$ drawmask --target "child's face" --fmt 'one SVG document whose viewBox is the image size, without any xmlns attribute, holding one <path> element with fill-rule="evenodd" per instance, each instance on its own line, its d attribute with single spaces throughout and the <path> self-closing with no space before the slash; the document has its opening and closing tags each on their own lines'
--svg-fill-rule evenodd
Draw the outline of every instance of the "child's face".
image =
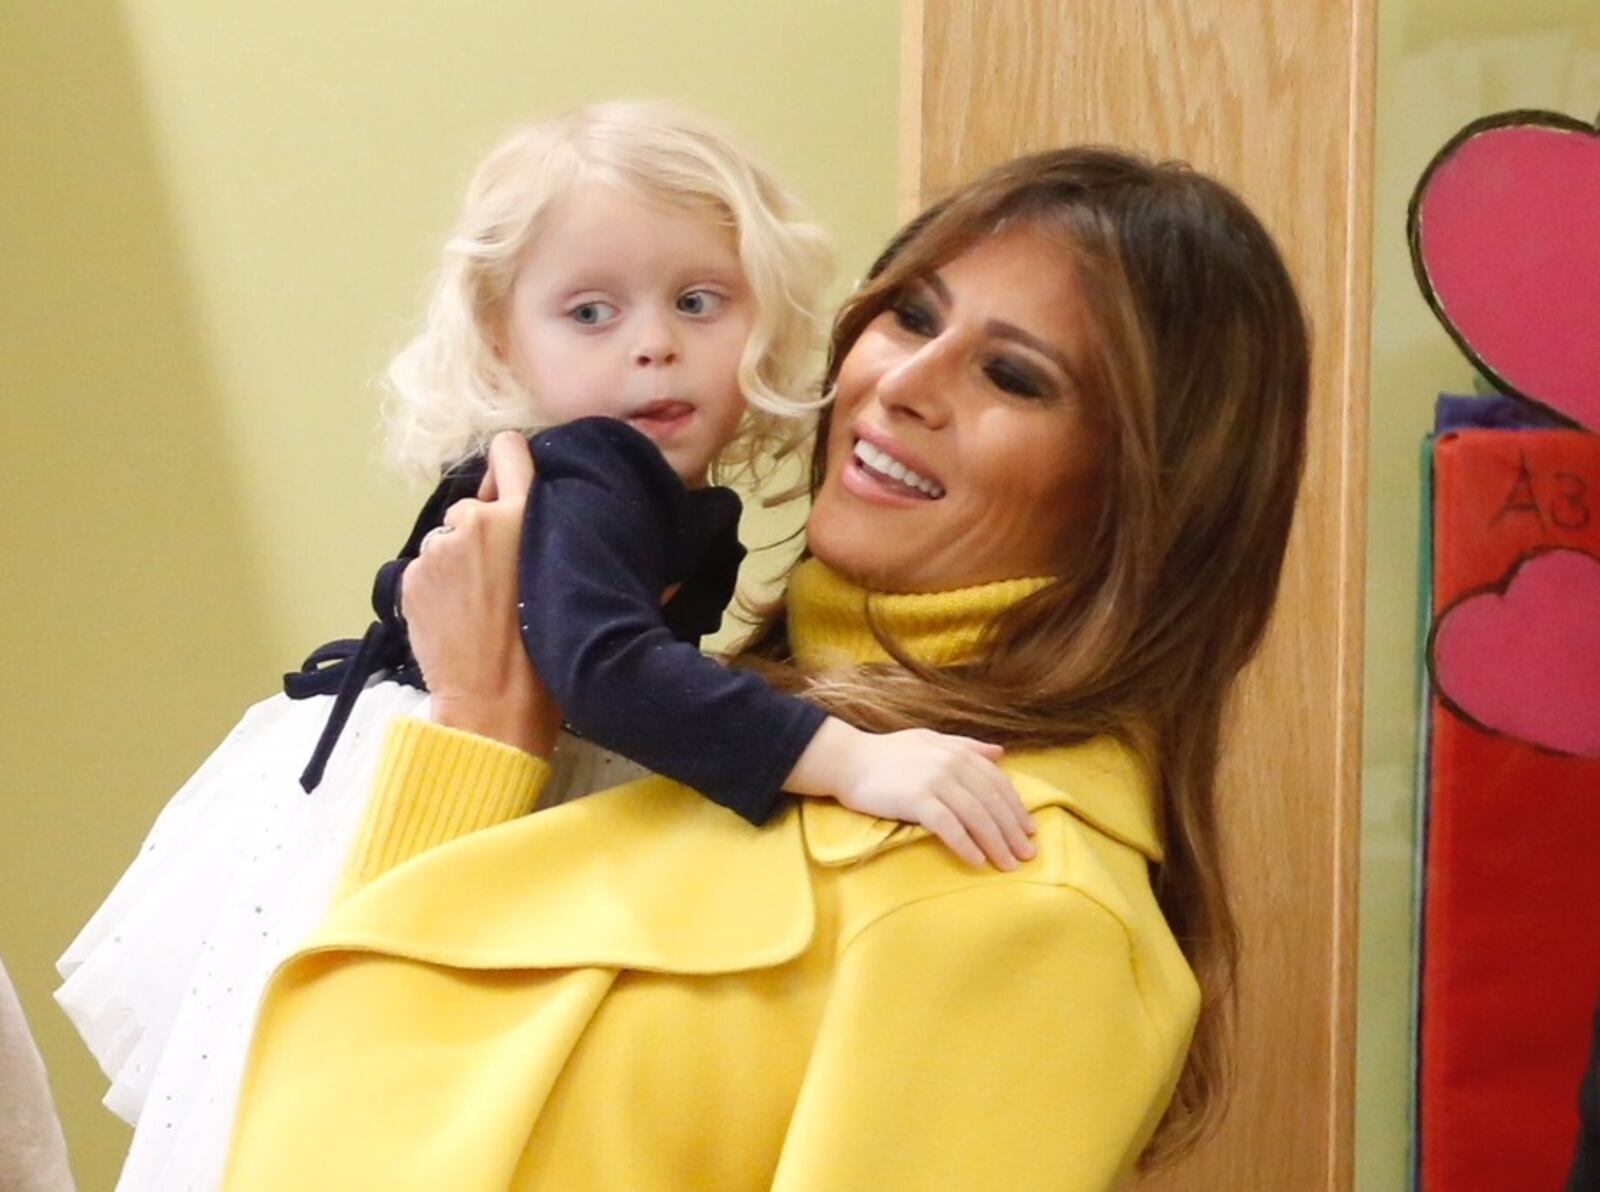
<svg viewBox="0 0 1600 1192">
<path fill-rule="evenodd" d="M 656 441 L 672 468 L 690 485 L 704 484 L 709 465 L 737 431 L 745 406 L 736 371 L 754 319 L 754 304 L 744 280 L 732 230 L 702 214 L 680 211 L 635 199 L 598 183 L 587 183 L 556 204 L 515 277 L 502 345 L 510 364 L 538 404 L 540 415 L 555 424 L 594 414 L 621 418 Z"/>
</svg>

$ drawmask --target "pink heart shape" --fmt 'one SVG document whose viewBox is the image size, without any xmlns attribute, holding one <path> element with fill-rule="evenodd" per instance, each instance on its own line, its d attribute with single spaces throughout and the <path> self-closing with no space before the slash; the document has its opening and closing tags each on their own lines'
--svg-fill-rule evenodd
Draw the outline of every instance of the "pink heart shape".
<svg viewBox="0 0 1600 1192">
<path fill-rule="evenodd" d="M 1587 427 L 1600 428 L 1600 129 L 1556 113 L 1510 112 L 1475 121 L 1449 142 L 1426 169 L 1411 203 L 1409 226 L 1414 267 L 1429 304 L 1464 351 L 1501 388 L 1545 406 Z"/>
<path fill-rule="evenodd" d="M 1441 614 L 1431 637 L 1429 665 L 1437 692 L 1452 711 L 1481 727 L 1562 754 L 1600 757 L 1600 559 L 1579 551 L 1553 548 L 1524 557 L 1494 589 L 1469 593 Z"/>
</svg>

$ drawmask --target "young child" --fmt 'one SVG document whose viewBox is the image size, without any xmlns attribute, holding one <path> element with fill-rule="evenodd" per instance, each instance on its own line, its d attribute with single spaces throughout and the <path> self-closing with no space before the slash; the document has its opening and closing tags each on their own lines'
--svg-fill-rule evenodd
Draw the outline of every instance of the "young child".
<svg viewBox="0 0 1600 1192">
<path fill-rule="evenodd" d="M 681 781 L 759 825 L 776 811 L 781 792 L 834 796 L 857 810 L 892 818 L 933 819 L 970 860 L 982 860 L 968 832 L 1002 865 L 1029 854 L 1026 814 L 992 760 L 999 751 L 936 733 L 866 734 L 697 651 L 730 599 L 739 560 L 737 497 L 707 481 L 795 443 L 806 429 L 802 384 L 829 267 L 827 243 L 777 182 L 728 139 L 687 114 L 655 104 L 605 104 L 524 128 L 492 152 L 475 175 L 421 334 L 392 364 L 394 446 L 402 462 L 443 477 L 397 560 L 380 571 L 373 599 L 379 618 L 362 642 L 331 643 L 285 680 L 287 693 L 256 706 L 162 813 L 132 866 L 62 959 L 60 999 L 113 1082 L 106 1104 L 137 1126 L 121 1189 L 211 1189 L 219 1176 L 256 1001 L 271 969 L 324 914 L 371 781 L 385 726 L 396 715 L 427 715 L 427 700 L 398 609 L 405 563 L 448 527 L 454 502 L 477 493 L 486 442 L 502 429 L 530 433 L 537 475 L 524 526 L 519 618 L 529 652 L 573 729 L 558 745 L 549 804 L 653 771 Z M 966 827 L 948 831 L 950 809 Z"/>
</svg>

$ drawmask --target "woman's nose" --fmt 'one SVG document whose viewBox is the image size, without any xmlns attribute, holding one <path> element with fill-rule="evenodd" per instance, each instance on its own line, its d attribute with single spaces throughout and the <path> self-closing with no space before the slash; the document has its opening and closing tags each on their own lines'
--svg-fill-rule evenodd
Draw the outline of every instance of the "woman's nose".
<svg viewBox="0 0 1600 1192">
<path fill-rule="evenodd" d="M 942 427 L 950 417 L 949 397 L 954 367 L 953 354 L 937 340 L 925 342 L 896 362 L 881 375 L 876 390 L 887 413 L 914 418 L 932 428 Z"/>
</svg>

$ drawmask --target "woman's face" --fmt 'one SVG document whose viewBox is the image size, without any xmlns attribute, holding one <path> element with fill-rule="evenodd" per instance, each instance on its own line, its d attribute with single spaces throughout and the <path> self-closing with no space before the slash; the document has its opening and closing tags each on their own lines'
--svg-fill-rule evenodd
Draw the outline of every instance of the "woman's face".
<svg viewBox="0 0 1600 1192">
<path fill-rule="evenodd" d="M 937 592 L 1001 579 L 1058 575 L 1074 543 L 1090 532 L 1099 509 L 1105 421 L 1079 383 L 1092 348 L 1090 323 L 1072 255 L 1057 241 L 1033 229 L 1019 228 L 990 237 L 907 287 L 870 323 L 842 362 L 827 443 L 827 469 L 806 528 L 811 552 L 840 573 L 878 591 Z"/>
</svg>

